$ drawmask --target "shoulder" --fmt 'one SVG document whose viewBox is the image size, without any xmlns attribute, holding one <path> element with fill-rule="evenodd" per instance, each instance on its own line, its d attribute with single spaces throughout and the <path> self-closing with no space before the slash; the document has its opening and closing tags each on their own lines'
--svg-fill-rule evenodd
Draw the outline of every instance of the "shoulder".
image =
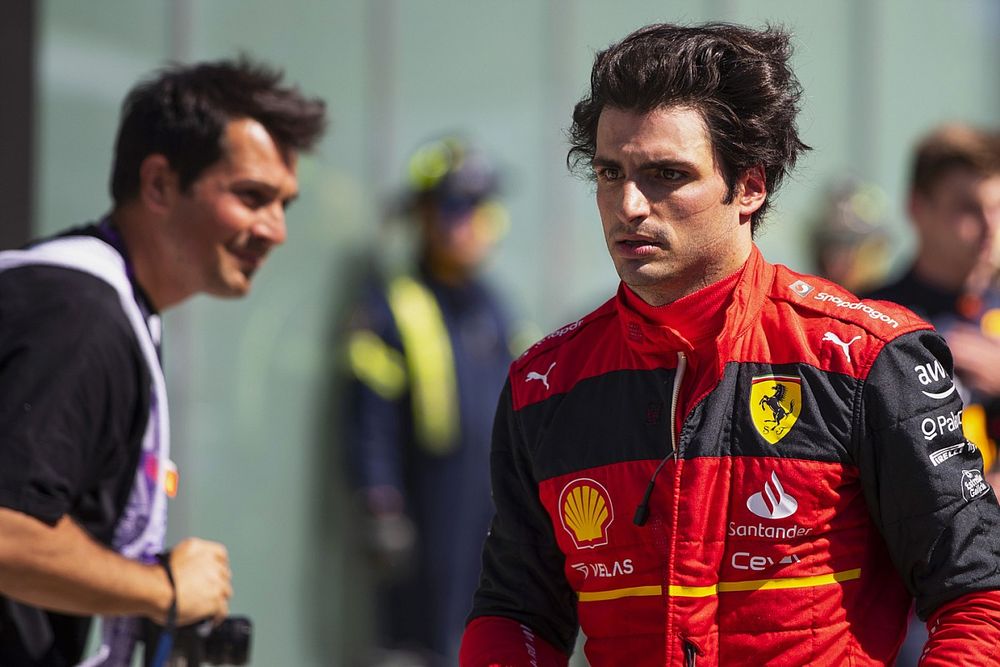
<svg viewBox="0 0 1000 667">
<path fill-rule="evenodd" d="M 745 357 L 776 363 L 806 363 L 820 369 L 861 379 L 867 377 L 875 360 L 886 346 L 893 341 L 913 332 L 932 329 L 931 325 L 906 308 L 894 303 L 862 299 L 836 284 L 820 277 L 796 272 L 776 264 L 774 276 L 769 288 L 747 348 L 742 353 Z"/>
<path fill-rule="evenodd" d="M 511 364 L 510 371 L 511 388 L 515 407 L 520 407 L 543 400 L 552 395 L 568 391 L 582 378 L 599 373 L 604 364 L 594 358 L 596 350 L 607 352 L 610 336 L 614 336 L 618 326 L 617 311 L 613 298 L 594 311 L 575 321 L 561 327 L 538 341 Z"/>
<path fill-rule="evenodd" d="M 24 265 L 0 272 L 0 339 L 9 341 L 20 338 L 36 341 L 47 340 L 49 345 L 65 345 L 69 347 L 92 345 L 106 346 L 125 343 L 131 348 L 136 338 L 122 306 L 117 290 L 102 279 L 83 271 L 64 267 L 47 265 Z"/>
<path fill-rule="evenodd" d="M 547 359 L 562 357 L 576 353 L 596 336 L 603 336 L 609 325 L 617 318 L 613 298 L 592 312 L 575 321 L 564 325 L 540 339 L 513 362 L 512 368 L 520 369 Z"/>
<path fill-rule="evenodd" d="M 819 277 L 796 272 L 782 265 L 775 265 L 775 278 L 769 293 L 770 302 L 793 316 L 802 327 L 824 326 L 831 323 L 837 323 L 859 327 L 869 335 L 885 342 L 912 331 L 931 328 L 931 325 L 908 309 L 896 303 L 859 297 L 833 282 Z"/>
</svg>

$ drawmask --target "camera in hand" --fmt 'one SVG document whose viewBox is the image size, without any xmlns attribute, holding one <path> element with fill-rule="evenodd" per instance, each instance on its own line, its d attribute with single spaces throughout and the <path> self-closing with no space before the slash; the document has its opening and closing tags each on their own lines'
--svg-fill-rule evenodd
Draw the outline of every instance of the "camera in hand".
<svg viewBox="0 0 1000 667">
<path fill-rule="evenodd" d="M 252 623 L 249 618 L 242 616 L 229 616 L 216 626 L 212 625 L 211 621 L 205 621 L 177 628 L 174 633 L 173 647 L 167 665 L 171 667 L 198 667 L 202 665 L 248 665 L 252 633 Z M 162 632 L 164 627 L 148 621 L 144 624 L 143 639 L 145 645 L 144 666 L 151 667 Z"/>
</svg>

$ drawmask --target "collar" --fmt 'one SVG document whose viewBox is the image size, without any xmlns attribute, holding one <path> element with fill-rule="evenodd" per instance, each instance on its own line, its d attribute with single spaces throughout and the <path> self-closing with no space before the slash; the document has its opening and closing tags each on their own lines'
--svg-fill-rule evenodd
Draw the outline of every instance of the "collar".
<svg viewBox="0 0 1000 667">
<path fill-rule="evenodd" d="M 774 267 L 764 260 L 755 244 L 749 257 L 742 267 L 729 276 L 667 305 L 656 307 L 647 304 L 624 283 L 620 285 L 616 301 L 625 339 L 630 346 L 643 353 L 661 353 L 667 350 L 690 351 L 704 342 L 714 339 L 731 339 L 742 335 L 754 322 L 773 279 Z"/>
</svg>

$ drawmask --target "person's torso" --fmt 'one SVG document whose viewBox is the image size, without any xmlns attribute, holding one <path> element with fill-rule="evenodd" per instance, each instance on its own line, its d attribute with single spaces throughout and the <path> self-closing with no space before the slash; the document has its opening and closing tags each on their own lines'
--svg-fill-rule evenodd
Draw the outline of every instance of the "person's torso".
<svg viewBox="0 0 1000 667">
<path fill-rule="evenodd" d="M 565 576 L 577 594 L 580 625 L 587 638 L 587 655 L 593 665 L 744 664 L 751 654 L 756 664 L 878 664 L 897 649 L 910 599 L 870 518 L 852 448 L 861 382 L 886 338 L 874 331 L 910 326 L 856 301 L 848 293 L 777 267 L 772 293 L 749 313 L 744 329 L 688 350 L 625 316 L 611 301 L 584 322 L 565 328 L 566 343 L 542 345 L 514 364 L 510 377 L 518 419 L 523 427 L 542 502 L 551 519 L 557 542 L 566 557 Z M 648 490 L 648 507 L 639 511 Z"/>
</svg>

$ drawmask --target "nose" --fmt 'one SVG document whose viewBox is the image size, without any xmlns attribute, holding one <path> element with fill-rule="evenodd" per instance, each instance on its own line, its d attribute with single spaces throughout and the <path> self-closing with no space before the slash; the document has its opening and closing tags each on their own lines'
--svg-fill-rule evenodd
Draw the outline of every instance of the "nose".
<svg viewBox="0 0 1000 667">
<path fill-rule="evenodd" d="M 279 245 L 285 242 L 287 235 L 284 206 L 280 201 L 276 201 L 266 208 L 261 210 L 261 216 L 253 228 L 253 232 L 256 237 L 267 240 L 270 245 Z"/>
<path fill-rule="evenodd" d="M 621 194 L 621 199 L 620 216 L 623 222 L 637 221 L 648 217 L 650 212 L 649 201 L 638 185 L 635 181 L 628 180 L 623 183 Z"/>
</svg>

